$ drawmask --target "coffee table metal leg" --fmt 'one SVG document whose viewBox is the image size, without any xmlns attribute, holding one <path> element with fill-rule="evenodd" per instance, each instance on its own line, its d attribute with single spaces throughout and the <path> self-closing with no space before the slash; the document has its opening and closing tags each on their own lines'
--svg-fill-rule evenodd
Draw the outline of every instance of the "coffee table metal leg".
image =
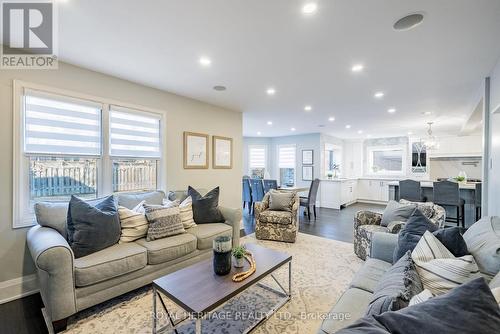
<svg viewBox="0 0 500 334">
<path fill-rule="evenodd" d="M 156 289 L 153 285 L 153 326 L 152 330 L 153 334 L 156 334 L 157 314 L 156 294 L 157 295 Z"/>
<path fill-rule="evenodd" d="M 292 277 L 291 279 L 292 273 L 292 263 L 293 262 L 289 261 L 288 266 L 288 278 L 289 282 L 288 292 L 288 296 L 291 297 L 292 293 Z"/>
<path fill-rule="evenodd" d="M 197 334 L 201 334 L 202 333 L 201 330 L 201 324 L 202 318 L 197 318 L 196 321 L 196 325 L 195 323 L 196 329 L 195 333 Z"/>
</svg>

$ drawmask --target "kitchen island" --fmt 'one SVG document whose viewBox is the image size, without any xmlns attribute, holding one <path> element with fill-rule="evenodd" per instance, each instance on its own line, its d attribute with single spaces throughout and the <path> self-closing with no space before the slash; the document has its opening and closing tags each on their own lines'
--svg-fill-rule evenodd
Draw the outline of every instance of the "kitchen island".
<svg viewBox="0 0 500 334">
<path fill-rule="evenodd" d="M 472 225 L 475 221 L 475 191 L 476 183 L 459 183 L 460 196 L 465 202 L 465 226 L 468 227 Z M 433 201 L 433 182 L 427 181 L 421 181 L 422 195 L 426 197 L 428 201 Z M 389 199 L 399 201 L 399 182 L 395 181 L 388 183 L 389 189 Z M 456 217 L 456 210 L 452 208 L 445 208 L 447 212 L 447 216 Z"/>
</svg>

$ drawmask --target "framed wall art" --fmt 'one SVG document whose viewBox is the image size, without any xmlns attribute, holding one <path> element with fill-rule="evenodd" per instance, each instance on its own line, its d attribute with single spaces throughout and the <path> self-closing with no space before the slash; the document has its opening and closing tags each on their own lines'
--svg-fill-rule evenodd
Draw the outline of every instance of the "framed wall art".
<svg viewBox="0 0 500 334">
<path fill-rule="evenodd" d="M 209 161 L 209 135 L 205 134 L 196 133 L 190 132 L 184 132 L 184 169 L 208 169 Z"/>
<path fill-rule="evenodd" d="M 212 136 L 212 167 L 215 169 L 232 169 L 233 160 L 233 154 L 232 149 L 233 143 L 233 139 L 231 138 L 219 136 Z"/>
</svg>

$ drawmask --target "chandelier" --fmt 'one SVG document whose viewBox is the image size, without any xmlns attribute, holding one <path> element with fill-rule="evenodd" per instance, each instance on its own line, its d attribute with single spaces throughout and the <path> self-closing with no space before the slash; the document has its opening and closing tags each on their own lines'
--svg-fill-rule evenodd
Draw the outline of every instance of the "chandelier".
<svg viewBox="0 0 500 334">
<path fill-rule="evenodd" d="M 428 150 L 434 150 L 440 147 L 436 137 L 433 134 L 432 128 L 433 122 L 428 122 L 428 128 L 427 132 L 428 136 L 425 139 L 421 140 L 423 144 L 426 148 Z"/>
</svg>

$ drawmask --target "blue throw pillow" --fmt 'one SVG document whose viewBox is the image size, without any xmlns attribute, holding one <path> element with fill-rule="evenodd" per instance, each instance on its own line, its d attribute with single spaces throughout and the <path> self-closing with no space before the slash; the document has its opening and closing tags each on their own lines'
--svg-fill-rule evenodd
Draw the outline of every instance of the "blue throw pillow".
<svg viewBox="0 0 500 334">
<path fill-rule="evenodd" d="M 466 243 L 462 236 L 458 227 L 452 227 L 440 229 L 427 218 L 418 208 L 412 215 L 404 227 L 400 232 L 398 238 L 398 242 L 393 255 L 393 263 L 395 263 L 408 251 L 413 251 L 420 239 L 427 230 L 433 233 L 437 238 L 454 256 L 459 257 L 469 254 Z"/>
<path fill-rule="evenodd" d="M 373 333 L 396 333 L 415 334 L 428 333 L 451 334 L 459 333 L 464 334 L 491 333 L 498 333 L 500 328 L 500 310 L 490 289 L 484 278 L 478 278 L 453 289 L 449 292 L 416 305 L 410 306 L 398 311 L 389 311 L 380 315 L 366 316 L 360 319 L 353 324 L 341 330 L 336 334 Z"/>
<path fill-rule="evenodd" d="M 68 241 L 73 251 L 76 258 L 82 257 L 111 246 L 117 243 L 120 237 L 121 229 L 117 206 L 113 195 L 102 199 L 90 201 L 85 201 L 74 196 L 72 196 L 69 204 L 67 225 L 68 235 Z"/>
</svg>

